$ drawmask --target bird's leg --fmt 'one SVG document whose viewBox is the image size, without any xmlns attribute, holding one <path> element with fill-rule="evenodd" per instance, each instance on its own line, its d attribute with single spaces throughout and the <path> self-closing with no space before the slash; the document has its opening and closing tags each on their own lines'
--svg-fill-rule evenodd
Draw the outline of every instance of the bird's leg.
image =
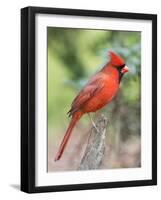
<svg viewBox="0 0 161 200">
<path fill-rule="evenodd" d="M 99 131 L 96 126 L 96 125 L 93 120 L 89 112 L 88 115 L 94 128 L 95 128 L 98 133 Z"/>
</svg>

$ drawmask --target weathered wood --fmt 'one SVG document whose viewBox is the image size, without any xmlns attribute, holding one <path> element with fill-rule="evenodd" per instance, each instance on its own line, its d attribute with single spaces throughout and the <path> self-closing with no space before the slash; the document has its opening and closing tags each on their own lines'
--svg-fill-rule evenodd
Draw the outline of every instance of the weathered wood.
<svg viewBox="0 0 161 200">
<path fill-rule="evenodd" d="M 91 128 L 89 137 L 86 149 L 80 164 L 78 168 L 78 170 L 86 170 L 95 169 L 99 169 L 100 166 L 104 156 L 105 150 L 105 145 L 106 147 L 105 141 L 107 124 L 108 122 L 107 118 L 103 115 L 100 116 L 102 117 L 99 117 L 96 123 L 96 128 L 94 127 Z"/>
</svg>

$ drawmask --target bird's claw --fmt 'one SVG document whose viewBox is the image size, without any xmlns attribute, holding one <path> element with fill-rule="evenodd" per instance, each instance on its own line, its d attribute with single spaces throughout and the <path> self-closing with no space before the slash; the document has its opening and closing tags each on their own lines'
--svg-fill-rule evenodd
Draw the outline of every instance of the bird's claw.
<svg viewBox="0 0 161 200">
<path fill-rule="evenodd" d="M 99 131 L 95 124 L 93 122 L 92 124 L 94 128 L 95 128 L 98 133 Z"/>
</svg>

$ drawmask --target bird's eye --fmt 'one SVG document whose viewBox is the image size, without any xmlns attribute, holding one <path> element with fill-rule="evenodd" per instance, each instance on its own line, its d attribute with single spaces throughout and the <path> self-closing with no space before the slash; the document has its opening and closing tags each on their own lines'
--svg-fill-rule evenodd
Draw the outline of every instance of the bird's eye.
<svg viewBox="0 0 161 200">
<path fill-rule="evenodd" d="M 122 65 L 118 67 L 121 69 L 122 69 L 126 66 L 125 65 L 125 64 Z"/>
</svg>

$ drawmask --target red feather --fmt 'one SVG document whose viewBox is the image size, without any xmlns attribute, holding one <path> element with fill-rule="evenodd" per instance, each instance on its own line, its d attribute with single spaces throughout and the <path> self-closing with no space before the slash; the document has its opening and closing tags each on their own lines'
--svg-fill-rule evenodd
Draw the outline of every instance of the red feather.
<svg viewBox="0 0 161 200">
<path fill-rule="evenodd" d="M 122 66 L 125 64 L 124 60 L 118 55 L 115 53 L 111 51 L 109 51 L 110 58 L 111 60 L 110 61 L 112 65 L 117 67 Z"/>
</svg>

